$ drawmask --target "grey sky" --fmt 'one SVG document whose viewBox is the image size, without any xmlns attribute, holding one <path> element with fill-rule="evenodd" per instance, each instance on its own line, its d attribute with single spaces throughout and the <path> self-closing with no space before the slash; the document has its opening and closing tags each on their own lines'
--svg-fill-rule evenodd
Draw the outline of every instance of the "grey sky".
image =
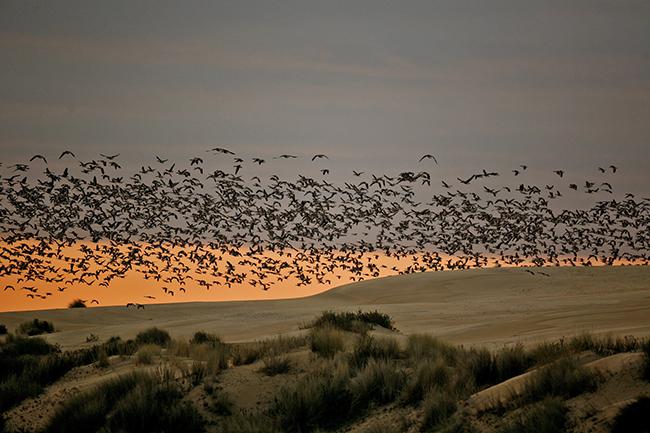
<svg viewBox="0 0 650 433">
<path fill-rule="evenodd" d="M 450 178 L 482 168 L 508 170 L 526 162 L 541 180 L 560 167 L 581 176 L 592 176 L 597 166 L 612 163 L 622 166 L 617 189 L 646 193 L 650 174 L 650 4 L 646 1 L 397 1 L 104 1 L 0 1 L 0 146 L 3 162 L 23 161 L 38 151 L 54 157 L 67 148 L 88 159 L 100 152 L 121 152 L 123 160 L 138 163 L 158 155 L 184 159 L 218 145 L 246 155 L 268 157 L 281 153 L 329 153 L 333 178 L 354 168 L 371 171 L 415 169 L 417 158 L 425 152 L 438 155 L 440 176 Z M 268 171 L 288 170 L 309 165 L 305 162 L 266 167 Z"/>
</svg>

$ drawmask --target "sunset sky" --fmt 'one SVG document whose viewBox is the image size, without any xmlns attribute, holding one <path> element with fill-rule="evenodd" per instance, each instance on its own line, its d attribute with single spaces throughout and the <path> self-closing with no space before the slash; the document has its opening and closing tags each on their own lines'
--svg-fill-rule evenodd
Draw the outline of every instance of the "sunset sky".
<svg viewBox="0 0 650 433">
<path fill-rule="evenodd" d="M 92 159 L 99 153 L 121 153 L 120 160 L 135 169 L 159 155 L 183 162 L 217 145 L 244 155 L 268 158 L 285 152 L 300 155 L 298 161 L 268 163 L 254 173 L 291 175 L 316 171 L 309 158 L 317 152 L 330 155 L 331 181 L 348 179 L 352 169 L 378 172 L 422 169 L 416 162 L 423 153 L 435 153 L 441 165 L 423 167 L 432 171 L 435 184 L 485 168 L 507 172 L 521 164 L 530 164 L 530 182 L 544 182 L 553 177 L 552 170 L 562 169 L 579 180 L 595 176 L 598 166 L 615 164 L 621 168 L 614 185 L 617 191 L 647 194 L 650 170 L 650 2 L 643 0 L 595 0 L 524 2 L 516 0 L 478 1 L 183 1 L 64 1 L 0 0 L 0 163 L 26 162 L 35 152 L 48 156 L 55 168 L 60 151 L 70 149 L 81 159 Z M 19 309 L 0 291 L 0 309 Z M 291 286 L 262 296 L 291 297 Z"/>
</svg>

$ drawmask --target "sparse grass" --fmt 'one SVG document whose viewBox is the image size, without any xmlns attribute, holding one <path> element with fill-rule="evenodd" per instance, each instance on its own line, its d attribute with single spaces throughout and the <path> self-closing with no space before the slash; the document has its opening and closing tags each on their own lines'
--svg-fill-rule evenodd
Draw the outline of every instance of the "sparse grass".
<svg viewBox="0 0 650 433">
<path fill-rule="evenodd" d="M 228 416 L 232 415 L 234 408 L 234 403 L 230 397 L 226 392 L 220 391 L 213 394 L 211 399 L 208 405 L 208 410 L 216 415 L 223 416 Z"/>
<path fill-rule="evenodd" d="M 95 334 L 91 333 L 86 337 L 86 343 L 90 343 L 99 341 L 99 337 Z"/>
<path fill-rule="evenodd" d="M 439 427 L 443 423 L 449 419 L 456 411 L 457 407 L 456 399 L 448 393 L 442 392 L 439 390 L 434 390 L 426 395 L 422 405 L 423 413 L 422 427 L 420 428 L 424 431 Z"/>
<path fill-rule="evenodd" d="M 220 431 L 227 433 L 280 433 L 281 431 L 275 424 L 273 420 L 261 414 L 249 415 L 237 414 L 232 416 L 225 418 L 220 426 Z"/>
<path fill-rule="evenodd" d="M 266 356 L 263 360 L 263 366 L 259 371 L 269 376 L 274 376 L 280 374 L 285 374 L 291 371 L 292 367 L 292 364 L 289 358 L 285 355 L 270 354 Z"/>
<path fill-rule="evenodd" d="M 372 403 L 384 404 L 395 400 L 400 393 L 405 382 L 405 374 L 393 363 L 388 361 L 371 359 L 363 369 L 359 371 L 355 377 L 350 381 L 350 388 L 353 407 L 359 409 L 365 409 Z"/>
<path fill-rule="evenodd" d="M 351 355 L 351 363 L 357 367 L 362 367 L 367 363 L 369 359 L 381 359 L 383 360 L 396 359 L 400 357 L 401 353 L 398 342 L 394 338 L 380 337 L 374 337 L 364 333 L 357 341 Z"/>
<path fill-rule="evenodd" d="M 326 311 L 306 326 L 311 327 L 331 326 L 345 331 L 363 333 L 375 326 L 380 326 L 390 330 L 394 330 L 394 324 L 392 319 L 389 315 L 376 311 L 363 312 L 360 310 L 356 312 L 340 312 Z"/>
<path fill-rule="evenodd" d="M 69 303 L 68 308 L 72 309 L 73 308 L 85 308 L 87 307 L 86 302 L 80 299 L 75 299 Z"/>
<path fill-rule="evenodd" d="M 424 334 L 412 334 L 408 336 L 406 349 L 406 353 L 409 358 L 416 361 L 426 358 L 432 358 L 430 359 L 441 358 L 450 365 L 454 365 L 457 360 L 458 349 L 430 335 Z"/>
<path fill-rule="evenodd" d="M 566 431 L 567 418 L 568 410 L 564 402 L 559 398 L 547 398 L 533 406 L 525 409 L 521 414 L 499 431 L 501 433 L 561 433 Z"/>
<path fill-rule="evenodd" d="M 570 398 L 586 392 L 594 391 L 597 387 L 597 377 L 595 373 L 580 365 L 574 360 L 570 358 L 562 358 L 562 359 L 541 368 L 533 373 L 526 387 L 522 396 L 527 401 L 535 401 L 540 400 L 546 397 L 559 397 Z"/>
<path fill-rule="evenodd" d="M 635 351 L 640 349 L 642 345 L 642 341 L 633 336 L 620 336 L 614 337 L 610 335 L 596 336 L 587 333 L 583 333 L 570 339 L 567 344 L 569 348 L 575 352 L 585 351 L 589 350 L 603 356 L 609 356 L 618 353 Z"/>
<path fill-rule="evenodd" d="M 141 332 L 137 335 L 135 340 L 138 345 L 150 344 L 154 344 L 163 347 L 167 347 L 171 339 L 171 338 L 168 332 L 157 328 L 153 327 Z"/>
<path fill-rule="evenodd" d="M 328 368 L 324 369 L 324 374 L 306 376 L 293 386 L 281 388 L 269 412 L 278 420 L 281 428 L 288 432 L 298 432 L 303 433 L 311 431 L 317 428 L 330 428 L 338 425 L 349 418 L 352 399 L 349 389 L 350 377 L 349 369 L 342 364 L 333 364 Z"/>
<path fill-rule="evenodd" d="M 32 321 L 25 322 L 19 325 L 17 329 L 17 333 L 21 335 L 33 336 L 48 333 L 52 333 L 56 331 L 52 322 L 37 319 L 33 319 Z"/>
<path fill-rule="evenodd" d="M 401 433 L 405 431 L 407 427 L 400 423 L 387 423 L 384 421 L 374 421 L 363 430 L 363 433 Z"/>
<path fill-rule="evenodd" d="M 183 340 L 172 339 L 169 343 L 168 347 L 167 352 L 170 356 L 179 357 L 190 358 L 190 342 Z"/>
<path fill-rule="evenodd" d="M 650 414 L 650 397 L 646 396 L 640 396 L 636 401 L 622 408 L 617 415 L 612 426 L 611 433 L 647 433 L 650 429 L 650 417 L 647 415 Z"/>
<path fill-rule="evenodd" d="M 406 404 L 416 404 L 425 398 L 425 396 L 435 390 L 445 390 L 448 394 L 452 393 L 451 385 L 451 369 L 440 359 L 435 361 L 424 359 L 415 366 L 414 371 L 409 378 L 405 386 L 401 397 L 401 401 Z"/>
<path fill-rule="evenodd" d="M 198 361 L 193 361 L 190 371 L 190 381 L 193 386 L 197 386 L 202 383 L 204 379 L 207 375 L 208 371 L 206 364 L 202 362 Z"/>
<path fill-rule="evenodd" d="M 102 347 L 102 348 L 99 349 L 98 356 L 97 360 L 95 365 L 99 368 L 107 368 L 110 364 L 109 358 L 106 349 Z"/>
<path fill-rule="evenodd" d="M 644 355 L 642 371 L 643 377 L 646 381 L 650 382 L 650 339 L 643 344 L 643 349 Z"/>
<path fill-rule="evenodd" d="M 343 351 L 345 348 L 345 335 L 341 330 L 331 326 L 320 326 L 310 330 L 310 343 L 312 352 L 316 353 L 323 357 L 331 358 L 337 353 Z"/>
<path fill-rule="evenodd" d="M 141 365 L 148 365 L 153 364 L 155 358 L 160 356 L 161 352 L 160 346 L 153 344 L 145 344 L 139 348 L 135 355 L 136 364 Z"/>
<path fill-rule="evenodd" d="M 277 354 L 286 353 L 300 347 L 306 346 L 310 337 L 291 337 L 279 336 L 279 337 L 251 343 L 242 343 L 231 346 L 231 353 L 234 366 L 250 364 L 257 361 L 270 354 Z"/>
</svg>

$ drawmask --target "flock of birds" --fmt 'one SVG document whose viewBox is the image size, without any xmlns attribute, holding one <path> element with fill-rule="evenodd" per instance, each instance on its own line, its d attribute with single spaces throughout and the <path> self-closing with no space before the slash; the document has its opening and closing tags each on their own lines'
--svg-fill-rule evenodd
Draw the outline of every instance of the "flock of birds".
<svg viewBox="0 0 650 433">
<path fill-rule="evenodd" d="M 194 288 L 210 289 L 248 284 L 267 290 L 276 282 L 292 279 L 298 286 L 344 278 L 356 281 L 389 273 L 406 273 L 491 266 L 524 266 L 531 275 L 548 275 L 530 267 L 630 264 L 647 265 L 650 260 L 650 199 L 628 194 L 616 199 L 609 178 L 617 173 L 617 166 L 598 167 L 598 181 L 586 180 L 581 184 L 566 182 L 564 170 L 553 171 L 559 184 L 539 185 L 525 183 L 527 165 L 521 165 L 506 175 L 485 169 L 451 182 L 441 179 L 439 188 L 433 187 L 431 174 L 425 170 L 386 175 L 353 171 L 349 182 L 329 182 L 328 155 L 317 154 L 310 158 L 321 174 L 313 178 L 298 174 L 295 179 L 244 175 L 246 163 L 258 166 L 272 162 L 261 158 L 246 158 L 218 146 L 182 165 L 157 156 L 155 162 L 130 173 L 120 164 L 119 155 L 100 154 L 95 160 L 83 161 L 67 150 L 58 155 L 57 170 L 51 169 L 45 156 L 35 154 L 28 162 L 0 166 L 0 278 L 13 277 L 17 283 L 4 286 L 4 290 L 23 291 L 30 299 L 47 298 L 73 285 L 108 287 L 113 280 L 135 271 L 158 283 L 165 297 Z M 583 208 L 562 209 L 557 200 L 567 194 L 590 194 L 591 204 Z M 428 153 L 417 160 L 418 167 L 438 165 L 436 157 Z M 298 155 L 282 154 L 272 159 L 294 160 Z M 144 308 L 142 301 L 129 303 L 129 307 Z M 221 170 L 213 167 L 232 163 L 232 168 Z M 35 288 L 43 284 L 51 290 Z"/>
</svg>

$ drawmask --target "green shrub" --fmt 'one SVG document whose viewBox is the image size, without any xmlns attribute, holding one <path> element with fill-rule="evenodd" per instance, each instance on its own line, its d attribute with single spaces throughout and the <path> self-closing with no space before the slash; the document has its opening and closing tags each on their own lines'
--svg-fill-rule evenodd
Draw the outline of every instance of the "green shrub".
<svg viewBox="0 0 650 433">
<path fill-rule="evenodd" d="M 408 379 L 401 396 L 402 402 L 408 404 L 415 404 L 422 400 L 425 396 L 435 390 L 446 390 L 447 394 L 451 392 L 450 388 L 451 378 L 451 369 L 440 359 L 434 361 L 425 359 L 416 365 L 414 371 Z"/>
<path fill-rule="evenodd" d="M 362 367 L 367 363 L 369 359 L 384 359 L 382 360 L 396 359 L 400 357 L 401 353 L 398 342 L 394 338 L 373 337 L 367 334 L 363 334 L 357 341 L 351 355 L 351 361 L 354 366 L 358 367 Z"/>
<path fill-rule="evenodd" d="M 87 307 L 86 302 L 80 299 L 75 299 L 69 303 L 68 308 L 85 308 Z"/>
<path fill-rule="evenodd" d="M 214 334 L 210 334 L 202 331 L 199 331 L 195 333 L 190 341 L 190 344 L 208 344 L 216 346 L 223 344 L 222 340 L 218 336 Z"/>
<path fill-rule="evenodd" d="M 263 361 L 263 367 L 259 370 L 263 373 L 269 376 L 275 376 L 275 375 L 288 373 L 292 369 L 292 364 L 290 360 L 287 356 L 277 355 L 273 354 L 265 357 Z"/>
<path fill-rule="evenodd" d="M 542 367 L 531 375 L 524 391 L 523 396 L 526 400 L 531 401 L 541 400 L 546 397 L 559 397 L 570 398 L 588 392 L 595 390 L 597 386 L 597 378 L 595 373 L 580 365 L 574 360 L 570 358 L 563 358 L 551 364 L 543 367 Z"/>
<path fill-rule="evenodd" d="M 363 312 L 360 310 L 356 312 L 341 312 L 325 311 L 307 326 L 312 327 L 331 326 L 343 330 L 351 332 L 364 332 L 370 329 L 375 325 L 383 327 L 390 330 L 394 330 L 393 321 L 389 315 L 376 311 Z"/>
<path fill-rule="evenodd" d="M 2 324 L 0 324 L 0 335 L 6 335 L 8 332 L 6 325 Z"/>
<path fill-rule="evenodd" d="M 525 410 L 517 417 L 500 430 L 500 433 L 561 433 L 566 431 L 567 418 L 568 410 L 564 402 L 559 398 L 547 398 Z"/>
<path fill-rule="evenodd" d="M 52 323 L 44 320 L 34 319 L 31 321 L 25 322 L 19 325 L 17 332 L 18 334 L 30 336 L 40 335 L 46 333 L 52 333 L 56 331 Z"/>
<path fill-rule="evenodd" d="M 329 326 L 320 326 L 322 327 L 313 328 L 310 332 L 310 343 L 312 352 L 316 353 L 321 356 L 329 358 L 333 357 L 336 353 L 345 350 L 345 335 L 339 329 Z"/>
<path fill-rule="evenodd" d="M 457 405 L 455 398 L 448 393 L 447 393 L 437 390 L 427 393 L 422 405 L 423 413 L 422 429 L 427 430 L 438 427 L 444 422 L 448 420 L 456 411 Z"/>
<path fill-rule="evenodd" d="M 153 363 L 155 358 L 160 355 L 161 351 L 160 347 L 154 344 L 147 344 L 142 346 L 141 346 L 135 355 L 136 359 L 136 364 L 143 364 L 148 365 Z"/>
<path fill-rule="evenodd" d="M 646 396 L 640 396 L 636 401 L 622 408 L 619 412 L 614 420 L 611 433 L 647 433 L 650 429 L 650 417 L 647 415 L 650 414 L 650 397 Z"/>
<path fill-rule="evenodd" d="M 372 403 L 384 404 L 393 401 L 400 393 L 405 381 L 405 375 L 391 362 L 380 360 L 371 359 L 367 364 L 350 382 L 350 390 L 352 397 L 353 407 L 364 410 Z"/>
<path fill-rule="evenodd" d="M 167 347 L 171 339 L 171 338 L 168 332 L 157 328 L 153 327 L 141 332 L 137 334 L 135 342 L 139 345 L 150 344 L 154 344 L 163 347 Z"/>
</svg>

